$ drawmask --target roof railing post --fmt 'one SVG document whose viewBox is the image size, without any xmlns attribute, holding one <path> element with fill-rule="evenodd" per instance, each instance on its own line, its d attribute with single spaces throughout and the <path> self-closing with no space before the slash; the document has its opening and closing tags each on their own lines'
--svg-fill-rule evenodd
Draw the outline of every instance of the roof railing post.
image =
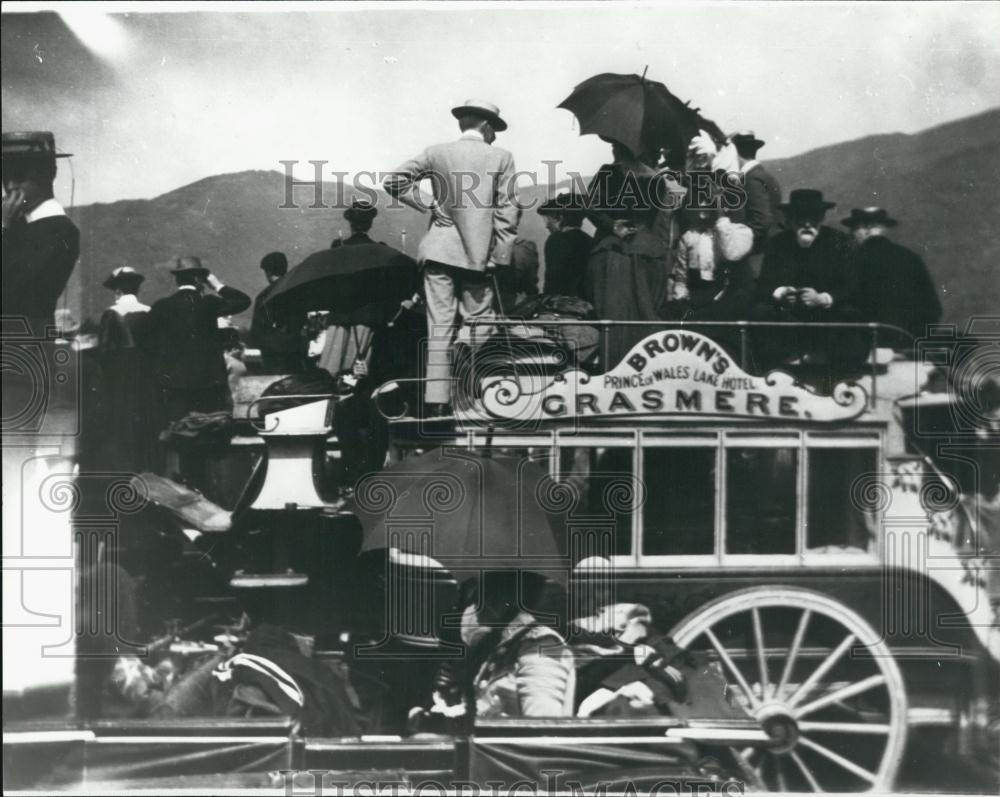
<svg viewBox="0 0 1000 797">
<path fill-rule="evenodd" d="M 871 346 L 870 351 L 871 373 L 871 378 L 872 382 L 869 400 L 869 407 L 873 412 L 876 408 L 877 396 L 877 380 L 878 360 L 877 356 L 878 340 L 878 324 L 872 322 L 871 327 Z"/>
<path fill-rule="evenodd" d="M 746 321 L 740 321 L 740 365 L 743 370 L 747 372 L 749 359 L 748 342 L 748 329 Z"/>
</svg>

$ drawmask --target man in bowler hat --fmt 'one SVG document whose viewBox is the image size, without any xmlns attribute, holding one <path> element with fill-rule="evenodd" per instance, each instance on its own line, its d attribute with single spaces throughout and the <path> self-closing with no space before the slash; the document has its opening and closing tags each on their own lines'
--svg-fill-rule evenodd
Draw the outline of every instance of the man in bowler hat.
<svg viewBox="0 0 1000 797">
<path fill-rule="evenodd" d="M 351 235 L 346 239 L 335 239 L 331 244 L 331 249 L 344 245 L 355 245 L 377 243 L 368 235 L 378 212 L 376 207 L 368 200 L 354 198 L 349 208 L 344 212 L 343 216 L 350 226 Z"/>
<path fill-rule="evenodd" d="M 456 140 L 435 145 L 399 166 L 384 180 L 384 190 L 412 207 L 424 211 L 418 186 L 426 177 L 433 183 L 432 222 L 418 249 L 418 262 L 423 265 L 428 324 L 428 339 L 424 415 L 447 415 L 451 398 L 451 351 L 455 342 L 472 343 L 469 326 L 455 330 L 460 319 L 482 321 L 494 318 L 494 291 L 489 271 L 509 265 L 517 228 L 517 209 L 514 199 L 514 160 L 510 153 L 492 145 L 497 133 L 508 129 L 496 105 L 480 100 L 469 100 L 451 110 L 458 123 L 462 136 Z M 488 324 L 475 327 L 475 342 L 484 341 L 492 331 Z"/>
<path fill-rule="evenodd" d="M 835 203 L 826 201 L 820 191 L 813 189 L 798 189 L 791 192 L 789 201 L 779 206 L 785 215 L 786 229 L 772 237 L 765 247 L 762 268 L 757 284 L 757 302 L 752 317 L 760 321 L 831 322 L 861 322 L 861 315 L 856 306 L 857 284 L 854 267 L 852 242 L 846 234 L 822 224 L 828 210 L 835 207 Z M 807 361 L 847 368 L 857 365 L 864 357 L 864 343 L 843 330 L 817 330 L 812 334 L 796 329 L 791 335 L 777 327 L 760 332 L 755 349 L 758 357 L 769 367 L 789 358 L 804 357 Z"/>
<path fill-rule="evenodd" d="M 751 131 L 734 133 L 729 139 L 736 150 L 740 171 L 744 179 L 744 187 L 747 197 L 744 218 L 744 222 L 753 230 L 754 242 L 750 262 L 755 274 L 759 273 L 764 246 L 772 233 L 776 230 L 779 217 L 779 208 L 781 201 L 781 190 L 777 180 L 757 159 L 757 152 L 766 144 Z"/>
<path fill-rule="evenodd" d="M 241 312 L 250 306 L 251 298 L 237 289 L 225 285 L 202 264 L 199 258 L 187 256 L 176 259 L 172 271 L 178 287 L 175 293 L 154 303 L 150 311 L 150 324 L 153 331 L 156 351 L 156 373 L 166 422 L 172 422 L 194 411 L 205 413 L 223 411 L 231 407 L 222 337 L 218 328 L 218 318 Z M 216 292 L 205 294 L 206 285 Z"/>
<path fill-rule="evenodd" d="M 900 327 L 916 337 L 926 334 L 928 325 L 940 320 L 942 310 L 938 295 L 923 260 L 913 251 L 890 240 L 885 232 L 899 223 L 882 207 L 869 207 L 862 209 L 852 209 L 849 217 L 842 219 L 842 224 L 850 229 L 857 245 L 856 264 L 858 284 L 857 303 L 866 320 Z M 903 341 L 895 341 L 898 348 Z"/>
</svg>

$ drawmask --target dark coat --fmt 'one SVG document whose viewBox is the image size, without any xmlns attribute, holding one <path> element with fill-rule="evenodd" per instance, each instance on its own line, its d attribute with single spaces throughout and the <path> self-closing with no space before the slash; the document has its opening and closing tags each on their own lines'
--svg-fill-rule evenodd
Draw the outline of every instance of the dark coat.
<svg viewBox="0 0 1000 797">
<path fill-rule="evenodd" d="M 547 239 L 544 247 L 545 267 L 544 294 L 584 297 L 588 258 L 594 243 L 593 239 L 579 228 L 572 228 L 553 233 Z"/>
<path fill-rule="evenodd" d="M 262 356 L 266 359 L 273 355 L 281 358 L 291 355 L 304 354 L 306 346 L 299 332 L 304 323 L 305 318 L 291 318 L 277 312 L 270 306 L 263 305 L 272 292 L 277 282 L 268 285 L 255 299 L 250 331 L 251 341 L 261 349 Z"/>
<path fill-rule="evenodd" d="M 496 269 L 495 276 L 503 310 L 508 313 L 517 302 L 518 296 L 523 294 L 525 298 L 538 295 L 538 275 L 539 263 L 537 247 L 534 242 L 518 237 L 512 246 L 510 264 Z"/>
<path fill-rule="evenodd" d="M 927 334 L 926 326 L 939 320 L 942 313 L 939 297 L 923 261 L 916 253 L 880 235 L 866 239 L 858 248 L 856 258 L 858 285 L 857 304 L 867 320 L 898 326 L 917 336 Z"/>
<path fill-rule="evenodd" d="M 227 375 L 223 351 L 223 338 L 217 327 L 217 318 L 244 311 L 251 303 L 250 297 L 235 288 L 223 286 L 217 294 L 201 294 L 194 290 L 184 289 L 157 301 L 150 310 L 150 322 L 155 340 L 156 354 L 155 377 L 161 387 L 176 390 L 196 390 L 227 385 Z"/>
<path fill-rule="evenodd" d="M 368 234 L 359 232 L 351 235 L 345 239 L 335 239 L 331 244 L 331 248 L 336 248 L 343 245 L 354 245 L 379 243 L 384 245 L 384 242 L 376 242 L 370 238 Z"/>
<path fill-rule="evenodd" d="M 763 263 L 757 286 L 757 298 L 759 302 L 773 303 L 773 293 L 778 287 L 789 286 L 800 288 L 810 287 L 821 293 L 830 293 L 835 305 L 851 304 L 857 293 L 856 277 L 853 260 L 853 245 L 849 236 L 837 230 L 821 225 L 817 238 L 809 248 L 798 247 L 794 230 L 785 230 L 770 238 L 765 248 Z"/>
<path fill-rule="evenodd" d="M 62 215 L 43 218 L 31 223 L 20 220 L 2 233 L 2 315 L 25 319 L 30 326 L 30 334 L 37 338 L 46 336 L 46 329 L 54 325 L 54 314 L 58 300 L 66 286 L 79 254 L 79 231 L 68 217 Z"/>
<path fill-rule="evenodd" d="M 776 178 L 758 163 L 745 174 L 744 187 L 747 194 L 744 221 L 753 230 L 754 240 L 753 255 L 762 252 L 770 236 L 777 228 L 780 213 L 781 191 L 780 186 Z"/>
</svg>

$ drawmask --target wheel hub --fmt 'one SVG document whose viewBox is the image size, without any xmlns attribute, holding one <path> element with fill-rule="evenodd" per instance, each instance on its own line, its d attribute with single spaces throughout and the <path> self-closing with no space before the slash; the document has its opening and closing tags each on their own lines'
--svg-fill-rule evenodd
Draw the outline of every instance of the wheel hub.
<svg viewBox="0 0 1000 797">
<path fill-rule="evenodd" d="M 770 752 L 777 754 L 786 754 L 795 748 L 799 739 L 799 729 L 798 724 L 790 709 L 783 704 L 766 704 L 757 710 L 756 715 L 765 731 L 771 738 L 774 746 L 769 747 Z"/>
</svg>

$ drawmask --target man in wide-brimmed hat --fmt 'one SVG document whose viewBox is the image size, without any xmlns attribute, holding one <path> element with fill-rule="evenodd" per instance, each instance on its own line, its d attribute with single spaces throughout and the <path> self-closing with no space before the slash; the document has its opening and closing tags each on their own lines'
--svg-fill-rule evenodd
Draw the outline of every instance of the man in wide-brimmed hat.
<svg viewBox="0 0 1000 797">
<path fill-rule="evenodd" d="M 856 263 L 858 282 L 857 302 L 866 320 L 900 327 L 916 337 L 926 334 L 928 325 L 939 321 L 942 311 L 939 297 L 923 261 L 915 252 L 890 240 L 885 232 L 899 223 L 882 207 L 869 207 L 862 209 L 854 209 L 841 223 L 850 229 L 857 244 Z M 894 345 L 903 348 L 903 341 L 891 341 Z"/>
<path fill-rule="evenodd" d="M 451 398 L 451 355 L 454 342 L 468 343 L 471 339 L 469 326 L 455 331 L 459 319 L 483 321 L 493 317 L 494 289 L 487 271 L 509 265 L 517 228 L 513 155 L 492 145 L 497 134 L 508 128 L 496 105 L 482 100 L 469 100 L 451 110 L 463 135 L 457 140 L 432 146 L 394 170 L 384 181 L 386 192 L 420 211 L 427 210 L 418 188 L 423 179 L 431 179 L 433 194 L 431 226 L 419 245 L 418 262 L 423 265 L 428 324 L 428 342 L 424 415 L 445 415 Z M 478 325 L 475 331 L 475 341 L 483 341 L 492 332 L 488 325 Z"/>
<path fill-rule="evenodd" d="M 743 220 L 754 232 L 754 242 L 750 262 L 755 274 L 760 272 L 763 249 L 770 235 L 776 230 L 779 217 L 779 208 L 781 201 L 781 189 L 777 180 L 757 159 L 757 152 L 766 144 L 751 131 L 742 131 L 731 135 L 729 140 L 735 148 L 747 198 Z"/>
<path fill-rule="evenodd" d="M 218 318 L 241 312 L 250 306 L 252 300 L 245 293 L 225 285 L 203 265 L 199 258 L 191 256 L 177 257 L 170 269 L 178 285 L 176 293 L 154 303 L 150 312 L 150 322 L 157 352 L 156 373 L 166 420 L 174 421 L 193 411 L 208 413 L 228 409 L 231 405 L 222 341 L 218 328 Z M 211 287 L 216 293 L 204 293 L 206 286 Z"/>
<path fill-rule="evenodd" d="M 757 286 L 757 303 L 752 317 L 759 321 L 834 322 L 861 321 L 861 316 L 855 305 L 857 284 L 852 255 L 852 243 L 849 236 L 822 224 L 827 212 L 837 204 L 826 200 L 821 191 L 814 189 L 796 189 L 791 192 L 789 201 L 779 205 L 785 216 L 785 229 L 771 238 L 765 247 L 763 263 Z M 843 332 L 807 334 L 799 330 L 790 336 L 773 328 L 758 337 L 757 352 L 766 365 L 774 365 L 787 358 L 804 356 L 815 361 L 825 360 L 839 366 L 853 366 L 864 353 L 859 350 L 856 338 Z"/>
<path fill-rule="evenodd" d="M 594 243 L 593 238 L 581 229 L 584 218 L 583 198 L 569 192 L 565 192 L 542 204 L 537 211 L 543 218 L 550 234 L 545 243 L 544 250 L 545 272 L 543 293 L 551 295 L 563 295 L 584 298 L 587 262 Z"/>
<path fill-rule="evenodd" d="M 57 159 L 70 156 L 57 151 L 52 132 L 35 131 L 2 133 L 2 173 L 3 185 L 2 218 L 2 270 L 4 331 L 23 336 L 45 338 L 54 321 L 54 310 L 74 268 L 79 252 L 79 231 L 54 197 L 53 188 Z"/>
<path fill-rule="evenodd" d="M 377 209 L 371 201 L 364 199 L 354 198 L 350 207 L 344 212 L 343 216 L 350 226 L 351 235 L 346 239 L 335 239 L 331 244 L 331 249 L 343 245 L 371 244 L 375 242 L 368 234 L 378 213 Z"/>
</svg>

